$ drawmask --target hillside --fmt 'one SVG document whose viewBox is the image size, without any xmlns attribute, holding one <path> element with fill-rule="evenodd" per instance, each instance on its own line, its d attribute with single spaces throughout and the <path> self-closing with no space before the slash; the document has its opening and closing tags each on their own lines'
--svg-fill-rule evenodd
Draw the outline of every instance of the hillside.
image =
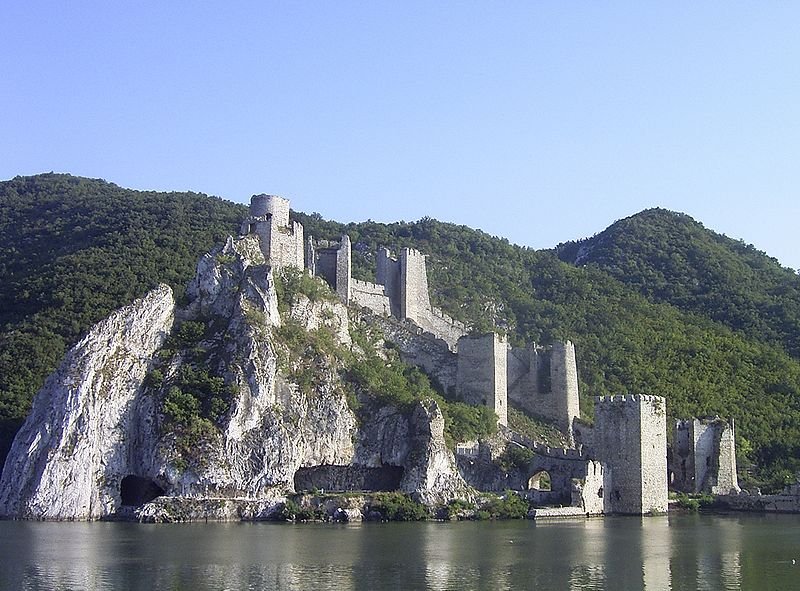
<svg viewBox="0 0 800 591">
<path fill-rule="evenodd" d="M 687 215 L 660 209 L 650 209 L 616 222 L 604 231 L 589 239 L 559 245 L 557 251 L 561 260 L 580 266 L 600 269 L 653 301 L 670 304 L 682 310 L 703 315 L 751 338 L 783 347 L 793 357 L 800 358 L 800 276 L 790 269 L 781 267 L 778 261 L 748 245 L 711 231 Z"/>
<path fill-rule="evenodd" d="M 295 212 L 308 233 L 319 238 L 336 238 L 345 231 L 354 242 L 355 276 L 372 278 L 375 248 L 413 246 L 429 255 L 429 278 L 436 306 L 482 330 L 498 325 L 515 342 L 573 339 L 577 348 L 584 412 L 591 416 L 590 396 L 626 393 L 666 395 L 671 416 L 717 414 L 736 417 L 741 452 L 758 464 L 759 477 L 778 483 L 800 466 L 800 363 L 784 351 L 781 339 L 752 339 L 748 333 L 689 307 L 693 299 L 687 295 L 683 307 L 674 302 L 662 303 L 594 263 L 580 268 L 558 259 L 566 253 L 525 249 L 469 228 L 426 219 L 417 222 L 340 224 Z M 126 190 L 105 182 L 58 175 L 42 175 L 0 183 L 0 295 L 0 415 L 7 439 L 18 427 L 32 396 L 68 346 L 108 311 L 131 301 L 161 280 L 181 290 L 199 256 L 229 233 L 235 233 L 246 209 L 205 195 L 148 193 Z M 797 342 L 799 330 L 784 329 L 785 340 Z M 797 297 L 794 286 L 786 284 L 787 302 Z M 723 292 L 725 262 L 715 291 Z"/>
<path fill-rule="evenodd" d="M 194 272 L 197 258 L 236 229 L 246 208 L 201 194 L 140 192 L 123 189 L 106 181 L 51 174 L 30 177 L 20 177 L 0 183 L 0 463 L 5 457 L 10 442 L 28 411 L 32 397 L 69 348 L 88 328 L 117 308 L 134 300 L 162 281 L 170 284 L 180 293 Z"/>
</svg>

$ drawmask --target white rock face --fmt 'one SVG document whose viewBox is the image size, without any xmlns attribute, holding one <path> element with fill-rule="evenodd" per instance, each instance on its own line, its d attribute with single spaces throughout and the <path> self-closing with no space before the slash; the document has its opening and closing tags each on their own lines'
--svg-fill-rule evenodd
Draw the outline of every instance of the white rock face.
<svg viewBox="0 0 800 591">
<path fill-rule="evenodd" d="M 191 500 L 191 515 L 215 504 L 196 502 L 200 499 L 244 499 L 258 507 L 272 506 L 275 499 L 294 489 L 294 476 L 299 467 L 355 465 L 369 467 L 402 466 L 406 471 L 400 488 L 429 503 L 470 494 L 443 439 L 443 416 L 435 402 L 420 404 L 410 416 L 388 406 L 377 411 L 368 425 L 359 425 L 348 403 L 336 362 L 319 355 L 313 358 L 313 387 L 302 388 L 290 381 L 297 360 L 287 360 L 276 336 L 286 322 L 307 331 L 328 330 L 341 347 L 351 347 L 347 307 L 333 300 L 314 301 L 296 294 L 287 319 L 280 318 L 274 274 L 264 259 L 255 236 L 228 240 L 224 246 L 202 257 L 188 292 L 193 301 L 186 310 L 176 312 L 170 288 L 162 286 L 98 324 L 69 354 L 36 397 L 31 414 L 13 443 L 0 484 L 0 515 L 40 519 L 98 519 L 118 511 L 122 505 L 122 483 L 125 476 L 166 495 Z M 161 399 L 186 363 L 200 364 L 211 375 L 222 376 L 233 393 L 228 413 L 187 448 L 186 441 L 161 413 Z M 195 348 L 205 352 L 201 362 L 188 349 L 165 359 L 156 356 L 176 318 L 203 323 L 206 332 Z M 166 380 L 161 384 L 142 385 L 155 363 Z M 168 520 L 170 502 L 147 506 L 158 513 L 152 520 Z"/>
<path fill-rule="evenodd" d="M 171 288 L 163 285 L 99 323 L 68 353 L 58 370 L 48 378 L 43 388 L 35 397 L 31 413 L 13 443 L 0 480 L 0 515 L 41 519 L 96 519 L 111 512 L 120 502 L 119 484 L 122 478 L 135 467 L 130 452 L 136 436 L 142 431 L 137 399 L 152 356 L 163 342 L 173 322 L 174 303 Z"/>
</svg>

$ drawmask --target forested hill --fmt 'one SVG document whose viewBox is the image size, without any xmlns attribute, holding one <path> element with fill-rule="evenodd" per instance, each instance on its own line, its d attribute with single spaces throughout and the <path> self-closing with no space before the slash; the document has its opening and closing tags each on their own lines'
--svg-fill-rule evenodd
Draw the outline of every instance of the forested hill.
<svg viewBox="0 0 800 591">
<path fill-rule="evenodd" d="M 372 277 L 375 248 L 413 246 L 429 255 L 429 278 L 436 305 L 482 330 L 496 324 L 516 343 L 568 338 L 576 343 L 585 414 L 591 416 L 590 396 L 626 393 L 666 395 L 671 416 L 715 414 L 736 417 L 741 451 L 758 464 L 758 475 L 777 484 L 800 467 L 800 363 L 781 348 L 671 304 L 659 303 L 595 265 L 579 267 L 560 261 L 555 251 L 532 251 L 472 229 L 427 219 L 412 223 L 381 224 L 373 222 L 341 224 L 294 212 L 308 233 L 320 238 L 337 238 L 345 231 L 353 241 L 356 277 Z M 33 395 L 70 345 L 96 321 L 163 280 L 180 289 L 191 275 L 198 257 L 237 230 L 246 208 L 203 195 L 179 193 L 148 193 L 126 190 L 105 182 L 60 175 L 43 175 L 0 182 L 0 420 L 5 429 L 5 446 L 23 418 Z"/>
<path fill-rule="evenodd" d="M 4 459 L 12 437 L 26 415 L 33 395 L 64 355 L 88 328 L 117 308 L 146 293 L 160 282 L 166 282 L 181 290 L 194 273 L 197 257 L 236 230 L 246 212 L 246 207 L 199 194 L 139 192 L 123 189 L 108 182 L 57 174 L 46 174 L 0 182 L 0 466 Z"/>
<path fill-rule="evenodd" d="M 589 239 L 559 245 L 557 251 L 562 260 L 578 265 L 600 269 L 654 301 L 668 303 L 685 311 L 698 313 L 721 323 L 751 338 L 781 346 L 795 358 L 800 358 L 800 276 L 750 245 L 713 232 L 687 215 L 660 209 L 650 209 L 616 222 L 604 231 Z"/>
</svg>

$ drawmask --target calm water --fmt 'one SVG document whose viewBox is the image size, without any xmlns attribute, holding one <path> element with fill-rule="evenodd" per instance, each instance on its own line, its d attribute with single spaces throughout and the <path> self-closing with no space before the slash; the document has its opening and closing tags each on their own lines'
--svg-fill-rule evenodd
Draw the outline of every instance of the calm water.
<svg viewBox="0 0 800 591">
<path fill-rule="evenodd" d="M 0 588 L 13 590 L 66 589 L 300 589 L 329 590 L 424 589 L 599 589 L 622 590 L 651 589 L 800 589 L 800 516 L 687 516 L 541 522 L 366 524 L 353 525 L 260 523 L 160 525 L 113 523 L 56 523 L 0 522 Z"/>
</svg>

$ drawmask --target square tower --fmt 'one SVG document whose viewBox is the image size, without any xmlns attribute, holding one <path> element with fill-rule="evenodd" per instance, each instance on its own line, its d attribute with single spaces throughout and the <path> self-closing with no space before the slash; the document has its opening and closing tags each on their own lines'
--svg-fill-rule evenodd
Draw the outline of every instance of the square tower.
<svg viewBox="0 0 800 591">
<path fill-rule="evenodd" d="M 594 446 L 593 454 L 611 469 L 612 489 L 606 492 L 610 497 L 610 502 L 614 512 L 628 514 L 666 513 L 667 506 L 666 406 L 663 396 L 622 396 L 598 397 L 595 402 Z"/>
<path fill-rule="evenodd" d="M 507 426 L 507 358 L 508 346 L 506 341 L 495 333 L 478 336 L 463 336 L 458 341 L 457 378 L 456 388 L 458 396 L 465 402 L 476 405 L 481 404 L 487 406 L 496 412 L 499 424 Z"/>
</svg>

